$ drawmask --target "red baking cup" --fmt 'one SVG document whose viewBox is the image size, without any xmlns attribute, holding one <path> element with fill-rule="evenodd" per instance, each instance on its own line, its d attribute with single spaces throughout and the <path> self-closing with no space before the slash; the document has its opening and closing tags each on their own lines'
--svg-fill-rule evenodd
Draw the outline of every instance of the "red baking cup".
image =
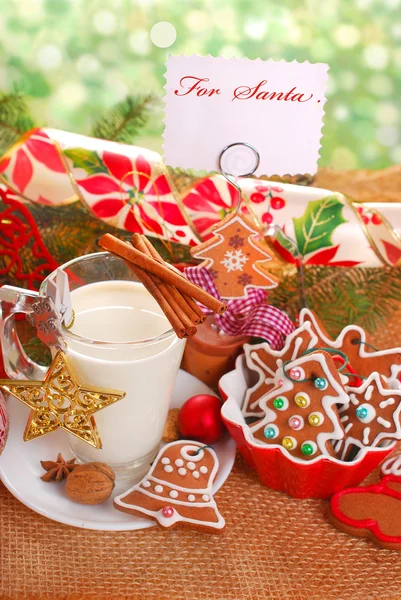
<svg viewBox="0 0 401 600">
<path fill-rule="evenodd" d="M 237 402 L 233 397 L 228 397 L 222 408 L 222 418 L 229 432 L 237 444 L 238 448 L 248 465 L 257 472 L 263 484 L 275 490 L 282 491 L 295 498 L 327 498 L 345 488 L 359 485 L 393 450 L 396 442 L 384 448 L 373 448 L 361 451 L 358 460 L 347 463 L 331 457 L 320 456 L 310 461 L 298 461 L 288 455 L 285 449 L 275 446 L 258 446 L 250 441 L 249 428 L 245 422 Z"/>
</svg>

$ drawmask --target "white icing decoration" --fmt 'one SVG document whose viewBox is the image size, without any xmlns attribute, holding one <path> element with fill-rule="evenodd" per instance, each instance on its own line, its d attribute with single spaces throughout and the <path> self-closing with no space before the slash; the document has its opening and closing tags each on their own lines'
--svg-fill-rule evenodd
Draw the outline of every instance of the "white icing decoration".
<svg viewBox="0 0 401 600">
<path fill-rule="evenodd" d="M 345 433 L 349 433 L 347 432 L 353 427 L 353 423 L 349 423 L 349 425 L 348 423 L 344 429 Z"/>
<path fill-rule="evenodd" d="M 188 461 L 197 462 L 203 459 L 204 455 L 204 451 L 201 446 L 199 446 L 187 445 L 182 448 L 180 453 L 184 460 Z"/>
<path fill-rule="evenodd" d="M 192 471 L 196 469 L 196 466 L 194 462 L 188 462 L 186 466 L 187 466 L 188 469 Z"/>
<path fill-rule="evenodd" d="M 349 421 L 349 415 L 346 415 L 342 416 L 340 420 L 343 422 L 347 421 L 348 419 Z"/>
<path fill-rule="evenodd" d="M 164 471 L 169 473 L 173 472 L 174 469 L 173 468 L 171 465 L 167 465 L 164 467 Z"/>
<path fill-rule="evenodd" d="M 391 422 L 379 416 L 377 419 L 377 422 L 381 425 L 386 428 L 390 428 L 391 426 Z"/>
<path fill-rule="evenodd" d="M 189 494 L 188 497 L 188 501 L 193 502 L 194 502 L 196 498 L 195 495 L 191 494 Z"/>
<path fill-rule="evenodd" d="M 187 471 L 186 470 L 186 469 L 181 467 L 181 468 L 178 469 L 178 474 L 182 475 L 180 476 L 185 476 Z"/>
<path fill-rule="evenodd" d="M 178 496 L 178 491 L 176 490 L 172 490 L 169 492 L 169 496 L 172 498 L 177 498 Z"/>
<path fill-rule="evenodd" d="M 147 488 L 151 486 L 151 483 L 149 481 L 145 480 L 144 480 L 142 484 L 143 486 L 143 487 Z"/>
<path fill-rule="evenodd" d="M 374 388 L 374 387 L 375 386 L 371 385 L 367 387 L 364 397 L 366 400 L 370 401 L 371 399 Z"/>
<path fill-rule="evenodd" d="M 163 491 L 163 486 L 162 486 L 158 484 L 159 485 L 156 485 L 154 489 L 155 489 L 155 492 L 160 493 L 164 492 Z"/>
<path fill-rule="evenodd" d="M 401 476 L 401 455 L 398 455 L 394 457 L 391 457 L 385 461 L 383 465 L 381 470 L 384 475 L 387 475 L 391 474 L 397 476 Z"/>
<path fill-rule="evenodd" d="M 193 471 L 192 474 L 194 478 L 199 479 L 200 475 L 198 471 Z"/>
<path fill-rule="evenodd" d="M 366 417 L 361 417 L 356 414 L 357 417 L 359 421 L 365 424 L 367 424 L 374 420 L 374 419 L 376 415 L 376 411 L 374 407 L 372 405 L 368 404 L 360 404 L 357 410 L 361 408 L 362 408 L 366 409 L 368 413 Z"/>
<path fill-rule="evenodd" d="M 176 459 L 175 461 L 175 465 L 178 467 L 182 467 L 184 465 L 184 461 L 181 459 Z"/>
<path fill-rule="evenodd" d="M 365 427 L 363 431 L 363 444 L 365 445 L 369 445 L 369 441 L 370 427 Z"/>
<path fill-rule="evenodd" d="M 210 499 L 208 495 L 204 494 L 203 496 L 202 494 L 202 499 L 204 502 L 208 502 Z"/>
<path fill-rule="evenodd" d="M 199 469 L 202 474 L 206 474 L 208 472 L 208 468 L 205 466 L 201 466 L 200 469 Z"/>
<path fill-rule="evenodd" d="M 164 527 L 170 527 L 178 522 L 187 522 L 193 524 L 215 529 L 221 529 L 225 526 L 225 521 L 219 512 L 215 501 L 213 497 L 212 485 L 218 469 L 218 461 L 217 456 L 213 449 L 209 448 L 206 450 L 213 462 L 207 487 L 203 489 L 197 489 L 197 493 L 202 494 L 207 494 L 210 499 L 206 506 L 212 508 L 216 521 L 205 521 L 198 518 L 191 518 L 180 515 L 178 511 L 180 506 L 188 506 L 188 501 L 180 500 L 170 497 L 169 502 L 173 507 L 178 506 L 172 517 L 164 517 L 161 510 L 153 510 L 137 505 L 133 505 L 125 502 L 124 499 L 134 491 L 137 491 L 145 496 L 158 500 L 161 498 L 151 491 L 143 488 L 143 483 L 148 480 L 159 482 L 153 475 L 154 470 L 160 460 L 160 454 L 165 454 L 168 449 L 177 446 L 179 449 L 182 445 L 183 441 L 177 441 L 169 444 L 160 451 L 145 479 L 132 487 L 122 494 L 114 498 L 114 503 L 129 511 L 133 509 L 155 519 Z M 193 502 L 190 505 L 198 508 L 205 507 L 205 501 Z M 174 489 L 180 491 L 188 493 L 188 489 L 174 484 Z M 195 441 L 193 444 L 196 449 L 204 447 Z M 169 486 L 168 482 L 162 481 L 165 487 Z"/>
<path fill-rule="evenodd" d="M 165 465 L 170 463 L 170 459 L 168 457 L 164 457 L 161 459 L 161 463 Z"/>
<path fill-rule="evenodd" d="M 359 404 L 359 400 L 357 399 L 356 394 L 352 393 L 350 395 L 349 393 L 350 400 L 352 404 L 357 405 Z"/>
<path fill-rule="evenodd" d="M 386 407 L 394 404 L 395 403 L 395 399 L 393 398 L 389 398 L 389 399 L 381 401 L 379 404 L 379 407 L 382 409 L 386 408 Z"/>
</svg>

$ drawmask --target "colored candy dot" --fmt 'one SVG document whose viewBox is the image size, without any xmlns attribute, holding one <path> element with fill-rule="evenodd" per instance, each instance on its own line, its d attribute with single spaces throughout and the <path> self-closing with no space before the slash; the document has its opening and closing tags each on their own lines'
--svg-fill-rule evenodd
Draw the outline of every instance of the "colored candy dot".
<svg viewBox="0 0 401 600">
<path fill-rule="evenodd" d="M 174 514 L 174 508 L 170 506 L 164 506 L 162 510 L 162 515 L 167 518 L 171 518 Z"/>
<path fill-rule="evenodd" d="M 361 419 L 363 419 L 367 417 L 368 415 L 368 411 L 366 407 L 360 407 L 356 409 L 356 416 Z"/>
<path fill-rule="evenodd" d="M 284 380 L 280 379 L 277 381 L 277 384 L 280 388 L 283 384 L 283 381 Z"/>
<path fill-rule="evenodd" d="M 310 456 L 313 454 L 314 450 L 313 446 L 311 444 L 307 443 L 303 443 L 301 447 L 301 452 L 306 456 Z"/>
<path fill-rule="evenodd" d="M 294 380 L 298 380 L 302 378 L 302 373 L 300 369 L 298 368 L 292 368 L 291 370 L 290 368 L 289 374 L 290 378 Z"/>
<path fill-rule="evenodd" d="M 314 380 L 314 384 L 317 389 L 322 390 L 326 389 L 327 385 L 327 380 L 321 377 L 319 377 Z"/>
<path fill-rule="evenodd" d="M 289 419 L 288 423 L 291 429 L 292 428 L 293 430 L 297 430 L 302 428 L 302 422 L 300 418 L 294 416 Z"/>
<path fill-rule="evenodd" d="M 280 397 L 277 397 L 273 402 L 274 407 L 278 409 L 280 409 L 284 407 L 284 399 Z"/>
<path fill-rule="evenodd" d="M 265 438 L 270 439 L 272 439 L 276 437 L 276 432 L 274 428 L 270 426 L 266 426 L 264 429 L 264 434 Z"/>
<path fill-rule="evenodd" d="M 308 399 L 304 396 L 298 396 L 295 398 L 295 402 L 299 407 L 303 408 L 306 408 L 308 405 Z"/>
<path fill-rule="evenodd" d="M 321 420 L 319 416 L 315 414 L 311 414 L 308 419 L 310 425 L 315 426 L 319 426 Z"/>
<path fill-rule="evenodd" d="M 294 445 L 293 440 L 289 437 L 284 437 L 282 441 L 282 446 L 288 450 L 289 450 L 293 449 Z"/>
</svg>

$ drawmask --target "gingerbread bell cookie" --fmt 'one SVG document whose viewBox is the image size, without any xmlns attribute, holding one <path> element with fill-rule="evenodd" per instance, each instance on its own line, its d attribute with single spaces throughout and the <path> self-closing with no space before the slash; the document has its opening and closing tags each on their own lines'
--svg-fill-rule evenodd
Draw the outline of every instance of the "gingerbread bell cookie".
<svg viewBox="0 0 401 600">
<path fill-rule="evenodd" d="M 265 414 L 264 418 L 249 428 L 255 439 L 264 444 L 281 446 L 293 459 L 310 460 L 322 455 L 335 456 L 332 440 L 341 440 L 344 436 L 344 429 L 339 417 L 338 406 L 348 406 L 349 398 L 342 385 L 341 377 L 331 356 L 323 351 L 316 351 L 283 365 L 278 371 L 278 387 L 261 399 L 260 406 Z"/>
<path fill-rule="evenodd" d="M 380 547 L 388 549 L 401 549 L 401 477 L 390 475 L 385 477 L 377 484 L 364 487 L 349 488 L 334 494 L 330 501 L 329 514 L 329 519 L 336 528 L 352 536 L 368 538 Z"/>
<path fill-rule="evenodd" d="M 180 440 L 168 444 L 160 451 L 147 475 L 141 481 L 126 492 L 114 498 L 114 505 L 118 510 L 157 521 L 162 527 L 171 528 L 179 524 L 191 528 L 210 531 L 220 531 L 226 524 L 219 512 L 213 496 L 212 486 L 218 470 L 218 458 L 213 449 L 193 441 Z"/>
<path fill-rule="evenodd" d="M 263 411 L 259 405 L 261 398 L 271 391 L 277 384 L 277 370 L 282 367 L 285 362 L 296 359 L 300 356 L 307 350 L 316 346 L 317 341 L 317 337 L 313 332 L 310 322 L 305 322 L 302 326 L 297 329 L 287 336 L 284 348 L 278 351 L 273 350 L 267 341 L 256 345 L 244 344 L 244 351 L 246 363 L 249 369 L 256 372 L 258 376 L 257 382 L 246 391 L 245 398 L 242 411 L 245 417 L 254 416 L 263 416 Z"/>
<path fill-rule="evenodd" d="M 339 453 L 341 460 L 348 460 L 356 448 L 377 447 L 385 441 L 401 439 L 401 390 L 391 389 L 380 374 L 374 371 L 359 387 L 344 386 L 350 397 L 349 405 L 340 409 L 340 418 L 346 434 L 346 439 L 338 443 L 336 449 Z"/>
</svg>

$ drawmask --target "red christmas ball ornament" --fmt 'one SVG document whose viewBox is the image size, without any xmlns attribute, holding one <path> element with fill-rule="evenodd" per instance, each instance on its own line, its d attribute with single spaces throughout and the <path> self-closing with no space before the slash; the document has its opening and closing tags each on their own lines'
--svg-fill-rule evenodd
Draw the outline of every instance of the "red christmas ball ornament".
<svg viewBox="0 0 401 600">
<path fill-rule="evenodd" d="M 188 399 L 181 408 L 178 417 L 180 434 L 185 438 L 197 440 L 205 444 L 210 445 L 220 440 L 225 432 L 225 427 L 221 417 L 221 412 L 222 403 L 219 398 L 206 394 L 199 394 Z"/>
</svg>

